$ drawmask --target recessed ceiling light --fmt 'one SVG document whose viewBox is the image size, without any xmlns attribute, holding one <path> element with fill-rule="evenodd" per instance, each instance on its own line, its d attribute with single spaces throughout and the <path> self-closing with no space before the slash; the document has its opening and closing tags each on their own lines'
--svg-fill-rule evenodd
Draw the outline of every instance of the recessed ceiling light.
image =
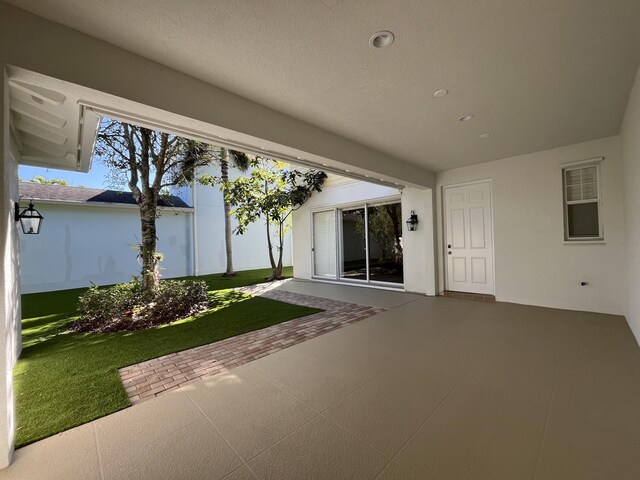
<svg viewBox="0 0 640 480">
<path fill-rule="evenodd" d="M 321 164 L 325 167 L 328 165 L 325 163 Z"/>
<path fill-rule="evenodd" d="M 467 114 L 458 118 L 459 121 L 464 122 L 469 121 L 475 118 L 475 115 L 471 114 Z"/>
<path fill-rule="evenodd" d="M 384 182 L 384 179 L 380 178 L 379 180 L 383 182 Z"/>
<path fill-rule="evenodd" d="M 370 176 L 365 174 L 365 178 L 370 178 L 368 177 Z"/>
<path fill-rule="evenodd" d="M 350 173 L 350 170 L 346 169 L 345 171 L 346 173 Z"/>
<path fill-rule="evenodd" d="M 395 38 L 393 33 L 389 31 L 380 31 L 371 36 L 369 41 L 369 45 L 373 48 L 384 48 L 388 47 L 393 43 Z"/>
<path fill-rule="evenodd" d="M 439 98 L 446 96 L 449 92 L 445 89 L 441 89 L 434 92 L 433 96 Z"/>
<path fill-rule="evenodd" d="M 301 160 L 301 157 L 297 156 L 296 155 L 296 159 Z"/>
<path fill-rule="evenodd" d="M 489 133 L 484 133 L 478 136 L 480 137 L 478 138 L 482 139 L 486 139 L 490 137 L 492 135 Z"/>
</svg>

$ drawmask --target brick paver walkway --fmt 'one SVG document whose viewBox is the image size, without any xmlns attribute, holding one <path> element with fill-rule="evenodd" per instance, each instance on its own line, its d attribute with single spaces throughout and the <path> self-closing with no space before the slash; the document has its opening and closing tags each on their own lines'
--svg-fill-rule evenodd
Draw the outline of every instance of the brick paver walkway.
<svg viewBox="0 0 640 480">
<path fill-rule="evenodd" d="M 276 325 L 184 351 L 174 353 L 119 369 L 121 379 L 130 401 L 135 404 L 170 390 L 176 389 L 188 382 L 226 372 L 230 369 L 339 328 L 345 325 L 362 320 L 385 310 L 381 308 L 360 305 L 283 291 L 273 290 L 273 285 L 260 285 L 237 289 L 244 292 L 290 303 L 323 309 L 323 312 L 281 323 Z"/>
</svg>

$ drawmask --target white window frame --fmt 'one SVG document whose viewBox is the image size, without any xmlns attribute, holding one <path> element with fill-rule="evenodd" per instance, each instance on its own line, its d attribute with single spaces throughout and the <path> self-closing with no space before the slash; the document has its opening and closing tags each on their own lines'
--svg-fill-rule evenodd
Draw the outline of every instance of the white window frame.
<svg viewBox="0 0 640 480">
<path fill-rule="evenodd" d="M 563 205 L 564 227 L 564 239 L 565 243 L 577 244 L 587 242 L 604 242 L 604 231 L 601 206 L 602 200 L 601 163 L 604 157 L 597 158 L 563 165 L 562 172 Z M 596 203 L 598 208 L 598 227 L 599 235 L 590 237 L 571 237 L 569 233 L 569 206 L 576 204 L 585 204 L 588 203 Z M 567 193 L 566 172 L 573 170 L 578 170 L 590 167 L 596 167 L 596 183 L 598 195 L 596 199 L 580 200 L 569 201 L 567 198 Z"/>
</svg>

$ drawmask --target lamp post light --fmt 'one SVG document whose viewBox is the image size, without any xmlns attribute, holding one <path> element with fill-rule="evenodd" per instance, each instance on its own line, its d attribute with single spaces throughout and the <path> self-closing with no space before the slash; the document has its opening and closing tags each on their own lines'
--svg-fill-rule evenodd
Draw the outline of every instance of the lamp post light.
<svg viewBox="0 0 640 480">
<path fill-rule="evenodd" d="M 43 218 L 43 216 L 35 209 L 31 200 L 28 207 L 21 212 L 19 202 L 15 202 L 15 221 L 20 221 L 21 227 L 24 234 L 39 234 Z"/>
<path fill-rule="evenodd" d="M 408 230 L 409 231 L 416 231 L 417 229 L 418 221 L 418 217 L 414 210 L 411 210 L 411 213 L 409 218 L 406 222 Z"/>
</svg>

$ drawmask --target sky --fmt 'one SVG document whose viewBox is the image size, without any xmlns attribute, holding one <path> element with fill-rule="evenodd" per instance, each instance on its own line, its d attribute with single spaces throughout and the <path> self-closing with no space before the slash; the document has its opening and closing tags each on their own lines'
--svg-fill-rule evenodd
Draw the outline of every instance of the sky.
<svg viewBox="0 0 640 480">
<path fill-rule="evenodd" d="M 90 188 L 100 188 L 98 189 L 109 188 L 107 177 L 108 168 L 94 158 L 91 168 L 88 173 L 84 173 L 37 167 L 25 166 L 21 165 L 19 168 L 19 176 L 21 180 L 28 181 L 38 175 L 48 179 L 62 179 L 67 181 L 69 185 L 76 186 L 82 186 Z"/>
</svg>

